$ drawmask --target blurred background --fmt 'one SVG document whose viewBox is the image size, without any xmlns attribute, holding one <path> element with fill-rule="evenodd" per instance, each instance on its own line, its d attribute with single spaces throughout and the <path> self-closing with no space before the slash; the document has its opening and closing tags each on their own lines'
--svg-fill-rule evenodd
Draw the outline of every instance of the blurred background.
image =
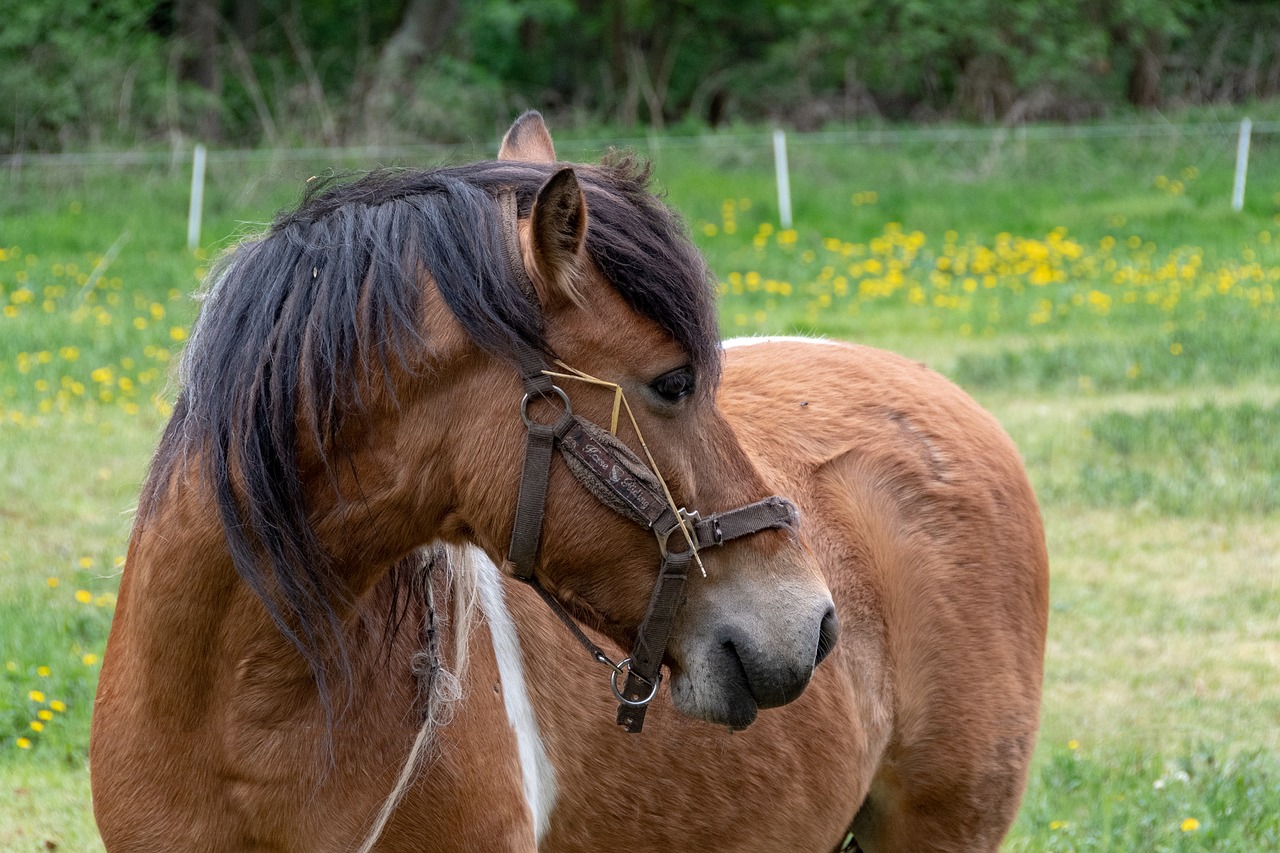
<svg viewBox="0 0 1280 853">
<path fill-rule="evenodd" d="M 768 121 L 803 131 L 859 121 L 1013 123 L 1040 120 L 1083 120 L 1147 110 L 1248 102 L 1280 94 L 1280 6 L 1271 0 L 1118 0 L 1105 2 L 990 0 L 689 0 L 411 0 L 381 4 L 364 0 L 5 0 L 0 41 L 0 153 L 131 146 L 185 136 L 223 147 L 272 145 L 487 141 L 526 105 L 541 108 L 556 127 L 677 128 L 689 131 Z"/>
<path fill-rule="evenodd" d="M 431 167 L 494 156 L 503 130 L 528 107 L 544 112 L 563 160 L 592 161 L 619 147 L 652 161 L 656 189 L 679 211 L 717 278 L 723 334 L 817 334 L 893 349 L 946 374 L 996 415 L 1018 444 L 1045 514 L 1053 577 L 1042 730 L 1022 811 L 1004 849 L 1022 851 L 1280 851 L 1280 100 L 1280 4 L 1272 0 L 708 0 L 658 3 L 639 0 L 318 0 L 0 0 L 0 850 L 101 850 L 91 812 L 86 755 L 92 703 L 141 480 L 174 398 L 175 367 L 197 308 L 196 293 L 217 256 L 297 202 L 310 176 L 392 167 Z"/>
</svg>

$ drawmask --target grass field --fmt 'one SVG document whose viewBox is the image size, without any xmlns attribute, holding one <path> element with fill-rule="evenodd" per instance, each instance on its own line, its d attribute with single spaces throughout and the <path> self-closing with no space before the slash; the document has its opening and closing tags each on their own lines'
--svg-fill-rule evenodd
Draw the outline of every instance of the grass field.
<svg viewBox="0 0 1280 853">
<path fill-rule="evenodd" d="M 1161 137 L 944 141 L 908 137 L 880 145 L 837 139 L 792 142 L 796 226 L 778 227 L 768 143 L 657 139 L 646 152 L 720 278 L 725 334 L 814 332 L 890 348 L 927 362 L 954 379 L 996 414 L 1019 444 L 1044 508 L 1054 570 L 1042 734 L 1025 803 L 1006 849 L 1019 851 L 1280 850 L 1280 242 L 1280 139 L 1256 135 L 1247 208 L 1236 214 L 1228 206 L 1234 140 L 1229 134 Z M 136 492 L 166 411 L 170 371 L 194 312 L 191 293 L 216 250 L 296 196 L 302 179 L 330 163 L 213 164 L 203 251 L 185 253 L 186 175 L 168 166 L 73 170 L 39 167 L 0 175 L 0 600 L 0 850 L 99 849 L 90 814 L 85 755 L 92 697 Z"/>
</svg>

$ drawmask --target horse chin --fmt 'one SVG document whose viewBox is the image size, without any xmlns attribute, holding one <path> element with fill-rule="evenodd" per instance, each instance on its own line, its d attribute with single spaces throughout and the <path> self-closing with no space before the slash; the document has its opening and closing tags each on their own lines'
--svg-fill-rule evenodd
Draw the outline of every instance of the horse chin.
<svg viewBox="0 0 1280 853">
<path fill-rule="evenodd" d="M 744 673 L 739 666 L 737 672 L 720 673 L 714 678 L 693 676 L 686 672 L 675 670 L 671 679 L 671 697 L 674 706 L 682 715 L 735 729 L 744 729 L 756 719 L 759 707 L 750 689 Z"/>
</svg>

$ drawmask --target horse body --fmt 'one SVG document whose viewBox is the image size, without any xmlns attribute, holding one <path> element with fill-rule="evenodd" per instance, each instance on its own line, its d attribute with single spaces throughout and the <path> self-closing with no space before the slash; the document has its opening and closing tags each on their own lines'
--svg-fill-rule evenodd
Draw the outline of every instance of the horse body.
<svg viewBox="0 0 1280 853">
<path fill-rule="evenodd" d="M 1039 513 L 1016 451 L 996 422 L 954 385 L 918 364 L 865 346 L 786 341 L 729 348 L 720 404 L 757 466 L 801 506 L 805 535 L 824 569 L 841 621 L 841 641 L 800 698 L 735 734 L 677 716 L 661 698 L 652 712 L 653 731 L 633 740 L 611 732 L 600 675 L 534 597 L 512 584 L 507 596 L 525 649 L 525 672 L 559 790 L 541 851 L 644 850 L 831 851 L 851 828 L 864 851 L 996 850 L 1017 813 L 1038 723 L 1047 604 L 1047 559 Z"/>
<path fill-rule="evenodd" d="M 618 731 L 605 670 L 583 652 L 531 587 L 500 574 L 520 473 L 519 379 L 481 327 L 493 318 L 449 289 L 450 263 L 415 274 L 422 297 L 393 305 L 367 285 L 387 257 L 352 264 L 358 286 L 325 305 L 328 255 L 351 238 L 346 204 L 327 196 L 278 226 L 286 237 L 299 217 L 340 217 L 333 244 L 290 243 L 288 264 L 254 245 L 232 264 L 260 261 L 291 279 L 258 346 L 302 355 L 296 365 L 260 359 L 237 340 L 253 309 L 215 290 L 191 339 L 196 369 L 161 445 L 135 526 L 99 687 L 91 746 L 95 813 L 108 850 L 389 850 L 832 850 L 852 827 L 864 850 L 996 849 L 1018 807 L 1037 722 L 1047 599 L 1047 566 L 1039 514 L 1016 453 L 998 426 L 955 387 L 917 365 L 867 348 L 782 342 L 728 349 L 719 395 L 665 393 L 697 375 L 715 385 L 714 321 L 650 305 L 656 294 L 616 286 L 646 262 L 600 236 L 635 234 L 659 262 L 640 271 L 652 277 L 689 258 L 607 173 L 585 173 L 587 194 L 562 169 L 501 166 L 463 174 L 491 198 L 513 185 L 521 215 L 514 237 L 546 323 L 542 348 L 624 387 L 678 500 L 716 511 L 778 489 L 801 508 L 800 533 L 770 530 L 704 553 L 706 578 L 691 573 L 664 661 L 670 673 L 638 737 Z M 564 468 L 552 466 L 535 580 L 612 653 L 636 635 L 654 579 L 652 538 L 599 505 Z M 314 338 L 325 312 L 364 318 L 340 336 L 345 348 L 396 337 L 396 315 L 426 331 L 404 346 L 357 359 L 355 393 L 305 365 L 342 366 L 343 351 Z M 218 432 L 218 372 L 247 359 L 259 418 L 246 435 Z M 525 118 L 509 131 L 503 158 L 544 162 L 554 158 L 542 124 Z M 570 393 L 574 412 L 608 424 L 610 396 L 591 388 Z M 425 568 L 417 550 L 435 540 L 465 556 L 447 572 L 438 551 Z M 257 576 L 234 546 L 241 524 L 251 552 L 278 573 Z M 470 619 L 466 579 L 481 582 L 483 619 Z M 279 324 L 301 313 L 308 332 L 292 340 Z M 676 283 L 675 294 L 702 287 L 697 271 Z M 833 636 L 832 600 L 843 631 L 823 666 Z M 403 231 L 381 207 L 371 221 Z M 484 298 L 511 299 L 491 280 Z"/>
</svg>

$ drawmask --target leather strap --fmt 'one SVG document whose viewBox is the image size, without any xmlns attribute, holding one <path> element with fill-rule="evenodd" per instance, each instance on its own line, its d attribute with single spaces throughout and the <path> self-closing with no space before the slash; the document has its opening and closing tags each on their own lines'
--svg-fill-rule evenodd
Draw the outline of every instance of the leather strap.
<svg viewBox="0 0 1280 853">
<path fill-rule="evenodd" d="M 529 423 L 523 468 L 507 559 L 512 563 L 514 576 L 523 581 L 532 582 L 541 537 L 550 469 L 556 442 L 577 420 L 567 409 L 553 425 L 545 425 L 534 422 Z"/>
</svg>

